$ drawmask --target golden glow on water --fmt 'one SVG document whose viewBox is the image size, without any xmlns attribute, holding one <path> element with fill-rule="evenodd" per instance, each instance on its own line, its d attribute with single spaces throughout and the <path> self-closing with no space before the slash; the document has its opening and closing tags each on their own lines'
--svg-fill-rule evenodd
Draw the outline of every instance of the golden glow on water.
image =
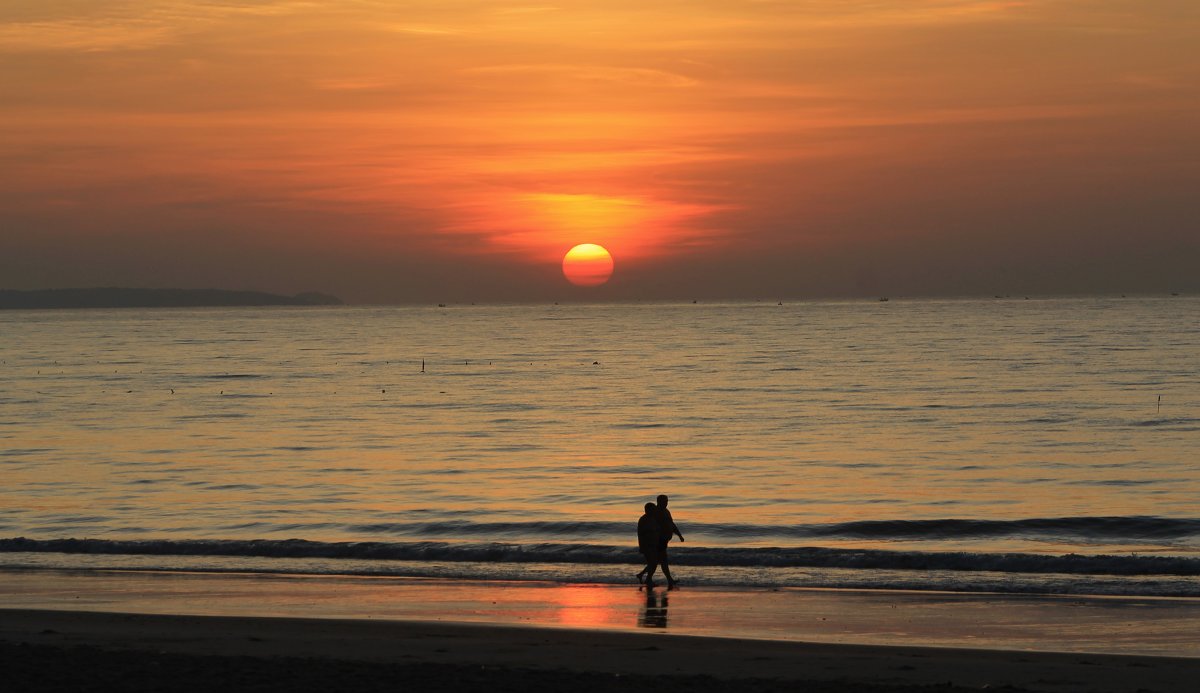
<svg viewBox="0 0 1200 693">
<path fill-rule="evenodd" d="M 943 302 L 499 307 L 71 312 L 0 315 L 4 481 L 0 494 L 2 535 L 40 537 L 306 538 L 315 540 L 454 541 L 554 538 L 625 545 L 644 501 L 668 491 L 681 524 L 793 526 L 853 521 L 956 518 L 1008 520 L 1068 516 L 1194 516 L 1200 485 L 1194 469 L 1199 347 L 1179 326 L 1198 313 L 1195 300 L 1170 301 Z M 689 534 L 689 544 L 897 546 L 888 540 Z M 1001 537 L 976 540 L 972 547 L 1054 552 L 1082 547 Z M 511 534 L 473 535 L 453 522 L 527 524 Z M 571 535 L 576 522 L 615 523 L 599 534 Z M 926 550 L 961 544 L 945 537 L 917 545 Z M 539 521 L 568 528 L 540 534 Z"/>
</svg>

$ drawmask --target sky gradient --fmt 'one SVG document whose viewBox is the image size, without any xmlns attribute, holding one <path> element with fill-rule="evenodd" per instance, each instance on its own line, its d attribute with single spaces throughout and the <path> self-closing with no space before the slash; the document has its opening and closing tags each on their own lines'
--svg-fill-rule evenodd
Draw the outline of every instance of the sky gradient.
<svg viewBox="0 0 1200 693">
<path fill-rule="evenodd" d="M 1151 0 L 994 2 L 957 0 L 811 1 L 606 0 L 519 4 L 474 0 L 215 3 L 211 2 L 6 2 L 0 15 L 0 289 L 112 286 L 328 291 L 352 302 L 680 299 L 1200 291 L 1200 2 Z M 616 260 L 612 280 L 600 287 L 574 287 L 561 276 L 562 254 L 578 243 L 601 243 Z"/>
</svg>

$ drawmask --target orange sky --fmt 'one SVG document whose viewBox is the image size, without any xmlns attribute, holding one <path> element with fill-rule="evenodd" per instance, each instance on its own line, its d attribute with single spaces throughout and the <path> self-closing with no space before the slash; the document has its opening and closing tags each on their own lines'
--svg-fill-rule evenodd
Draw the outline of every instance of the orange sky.
<svg viewBox="0 0 1200 693">
<path fill-rule="evenodd" d="M 0 5 L 0 289 L 106 285 L 247 288 L 286 292 L 325 290 L 357 302 L 1030 293 L 1200 290 L 1200 2 L 1151 0 L 1000 2 L 954 0 L 814 1 L 595 0 L 520 4 L 480 0 L 219 2 L 69 1 Z M 586 241 L 610 248 L 619 270 L 603 288 L 573 288 L 560 274 L 565 250 Z"/>
</svg>

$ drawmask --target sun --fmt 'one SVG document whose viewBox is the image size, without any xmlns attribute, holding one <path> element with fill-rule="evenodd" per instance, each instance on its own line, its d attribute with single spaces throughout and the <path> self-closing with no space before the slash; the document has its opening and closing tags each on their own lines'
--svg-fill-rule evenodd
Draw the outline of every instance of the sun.
<svg viewBox="0 0 1200 693">
<path fill-rule="evenodd" d="M 601 285 L 608 281 L 612 274 L 614 265 L 612 256 L 605 248 L 599 245 L 587 243 L 576 245 L 567 252 L 562 261 L 562 268 L 564 276 L 573 284 L 579 286 L 591 287 Z"/>
</svg>

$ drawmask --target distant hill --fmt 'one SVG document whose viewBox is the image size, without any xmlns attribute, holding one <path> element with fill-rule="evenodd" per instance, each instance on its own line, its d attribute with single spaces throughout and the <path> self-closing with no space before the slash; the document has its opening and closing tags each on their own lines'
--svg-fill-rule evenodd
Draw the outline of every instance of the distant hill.
<svg viewBox="0 0 1200 693">
<path fill-rule="evenodd" d="M 342 305 L 343 301 L 335 296 L 311 292 L 288 296 L 252 291 L 234 291 L 214 289 L 144 289 L 104 287 L 22 291 L 18 290 L 0 290 L 0 309 L 104 308 L 149 307 L 205 307 Z"/>
</svg>

